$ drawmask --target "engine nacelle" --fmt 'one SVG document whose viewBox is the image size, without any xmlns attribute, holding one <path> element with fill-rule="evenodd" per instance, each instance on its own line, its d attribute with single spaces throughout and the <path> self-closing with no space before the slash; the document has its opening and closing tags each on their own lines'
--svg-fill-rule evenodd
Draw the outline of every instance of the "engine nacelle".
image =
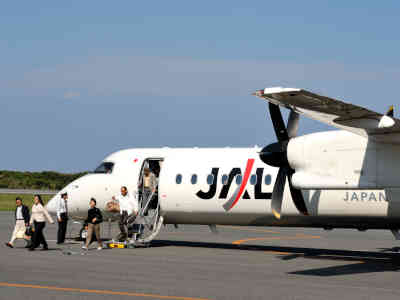
<svg viewBox="0 0 400 300">
<path fill-rule="evenodd" d="M 311 134 L 294 138 L 290 140 L 287 151 L 288 159 L 290 165 L 295 171 L 292 180 L 294 186 L 298 188 L 307 189 L 360 189 L 392 187 L 400 187 L 400 147 L 392 145 L 375 143 L 366 137 L 359 136 L 346 131 L 329 131 Z"/>
</svg>

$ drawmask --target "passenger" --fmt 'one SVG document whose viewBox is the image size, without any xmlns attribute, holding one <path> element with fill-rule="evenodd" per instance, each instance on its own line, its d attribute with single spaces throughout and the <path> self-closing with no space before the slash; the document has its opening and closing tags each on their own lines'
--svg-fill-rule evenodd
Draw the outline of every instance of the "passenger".
<svg viewBox="0 0 400 300">
<path fill-rule="evenodd" d="M 137 200 L 129 196 L 128 191 L 126 186 L 122 186 L 121 189 L 121 196 L 117 197 L 113 196 L 112 199 L 119 202 L 120 212 L 120 219 L 119 224 L 120 232 L 119 239 L 124 241 L 127 237 L 127 225 L 128 217 L 131 221 L 133 216 L 134 218 L 138 213 L 138 204 Z"/>
<path fill-rule="evenodd" d="M 68 198 L 68 194 L 66 192 L 62 194 L 57 203 L 57 213 L 58 227 L 57 240 L 57 244 L 62 244 L 64 243 L 67 229 L 68 217 L 68 206 L 67 202 Z"/>
<path fill-rule="evenodd" d="M 85 226 L 87 230 L 86 244 L 81 248 L 87 250 L 88 250 L 88 247 L 92 240 L 93 232 L 95 233 L 96 238 L 98 242 L 98 246 L 97 250 L 101 250 L 102 248 L 102 244 L 100 234 L 100 223 L 102 223 L 103 219 L 101 212 L 96 206 L 96 200 L 92 197 L 89 204 L 90 205 L 90 209 L 88 211 L 88 216 L 85 222 Z"/>
<path fill-rule="evenodd" d="M 34 224 L 34 232 L 32 238 L 32 244 L 29 250 L 32 251 L 36 249 L 40 244 L 44 245 L 42 250 L 48 250 L 48 245 L 43 234 L 44 226 L 45 228 L 46 218 L 52 225 L 54 222 L 44 206 L 43 202 L 40 195 L 34 195 L 34 204 L 32 207 L 32 211 L 30 221 L 30 225 Z"/>
<path fill-rule="evenodd" d="M 13 244 L 16 239 L 19 238 L 23 238 L 25 234 L 26 229 L 29 225 L 30 214 L 29 213 L 29 209 L 27 206 L 23 205 L 21 197 L 17 197 L 16 200 L 15 221 L 15 225 L 14 230 L 12 234 L 11 240 L 7 243 L 6 244 L 8 247 L 13 248 Z"/>
<path fill-rule="evenodd" d="M 143 185 L 143 193 L 142 208 L 146 207 L 147 203 L 149 203 L 151 195 L 155 193 L 157 186 L 157 179 L 155 175 L 151 172 L 149 168 L 144 168 Z"/>
</svg>

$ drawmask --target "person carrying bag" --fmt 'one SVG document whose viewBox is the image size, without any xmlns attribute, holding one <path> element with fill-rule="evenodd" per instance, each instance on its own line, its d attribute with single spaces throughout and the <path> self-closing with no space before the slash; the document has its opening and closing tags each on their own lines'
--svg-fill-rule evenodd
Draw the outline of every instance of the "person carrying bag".
<svg viewBox="0 0 400 300">
<path fill-rule="evenodd" d="M 88 216 L 85 222 L 85 228 L 87 228 L 87 235 L 85 245 L 81 248 L 88 251 L 88 247 L 92 240 L 93 233 L 94 233 L 98 242 L 98 246 L 97 250 L 101 250 L 102 248 L 102 243 L 100 235 L 100 224 L 102 223 L 103 219 L 101 212 L 96 206 L 96 200 L 92 197 L 89 204 L 90 205 L 90 209 L 88 211 Z"/>
<path fill-rule="evenodd" d="M 46 222 L 46 218 L 51 224 L 55 223 L 44 206 L 43 202 L 40 195 L 34 195 L 34 203 L 32 207 L 32 211 L 30 220 L 29 224 L 34 225 L 34 229 L 31 246 L 28 250 L 32 251 L 36 249 L 40 244 L 44 245 L 42 250 L 48 250 L 48 245 L 44 236 L 43 232 Z"/>
<path fill-rule="evenodd" d="M 14 232 L 13 230 L 12 236 L 10 241 L 6 243 L 6 247 L 7 246 L 11 248 L 15 248 L 13 244 L 16 239 L 24 239 L 26 227 L 29 225 L 30 214 L 29 213 L 29 208 L 25 205 L 22 202 L 22 198 L 18 197 L 16 199 L 16 207 L 14 215 L 15 223 Z"/>
</svg>

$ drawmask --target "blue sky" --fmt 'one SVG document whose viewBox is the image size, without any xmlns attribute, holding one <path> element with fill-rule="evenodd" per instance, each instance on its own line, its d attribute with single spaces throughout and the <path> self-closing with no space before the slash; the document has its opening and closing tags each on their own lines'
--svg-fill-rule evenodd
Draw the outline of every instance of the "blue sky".
<svg viewBox="0 0 400 300">
<path fill-rule="evenodd" d="M 133 147 L 186 146 L 244 146 L 265 145 L 275 140 L 271 123 L 267 116 L 267 104 L 249 94 L 258 89 L 277 85 L 303 88 L 383 112 L 393 103 L 398 108 L 397 86 L 400 73 L 400 41 L 398 37 L 400 2 L 396 1 L 171 1 L 71 1 L 60 3 L 53 1 L 27 2 L 23 3 L 3 2 L 0 12 L 0 123 L 2 135 L 0 169 L 27 170 L 52 170 L 71 172 L 93 169 L 107 154 L 120 149 Z M 313 121 L 301 119 L 301 134 L 330 129 Z"/>
</svg>

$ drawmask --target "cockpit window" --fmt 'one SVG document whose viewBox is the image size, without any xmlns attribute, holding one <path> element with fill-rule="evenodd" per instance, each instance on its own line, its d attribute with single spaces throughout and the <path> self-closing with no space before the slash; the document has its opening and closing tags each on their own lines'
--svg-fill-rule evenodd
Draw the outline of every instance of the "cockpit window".
<svg viewBox="0 0 400 300">
<path fill-rule="evenodd" d="M 109 162 L 102 162 L 94 171 L 94 173 L 109 174 L 111 174 L 113 170 L 114 164 L 115 163 Z"/>
</svg>

